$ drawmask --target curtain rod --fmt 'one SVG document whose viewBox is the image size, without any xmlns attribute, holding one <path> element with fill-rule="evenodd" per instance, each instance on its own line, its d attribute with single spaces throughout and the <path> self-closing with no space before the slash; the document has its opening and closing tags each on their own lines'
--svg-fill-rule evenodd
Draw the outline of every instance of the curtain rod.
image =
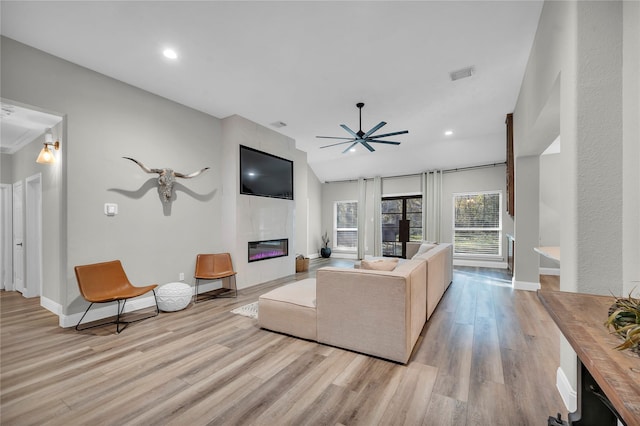
<svg viewBox="0 0 640 426">
<path fill-rule="evenodd" d="M 500 163 L 492 163 L 481 165 L 471 166 L 459 168 L 455 168 L 442 170 L 442 173 L 448 173 L 478 169 L 494 167 L 503 165 L 507 165 L 505 161 Z M 423 173 L 415 173 L 411 174 L 399 175 L 381 177 L 381 179 L 398 178 L 417 176 L 419 176 Z M 326 181 L 323 183 L 339 183 L 356 182 L 360 179 L 349 179 L 345 180 Z M 375 178 L 364 178 L 364 180 L 372 180 Z"/>
</svg>

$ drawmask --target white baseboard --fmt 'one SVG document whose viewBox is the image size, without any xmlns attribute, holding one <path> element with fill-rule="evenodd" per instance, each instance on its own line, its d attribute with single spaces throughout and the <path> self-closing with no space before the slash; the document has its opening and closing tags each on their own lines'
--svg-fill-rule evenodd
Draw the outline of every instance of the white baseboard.
<svg viewBox="0 0 640 426">
<path fill-rule="evenodd" d="M 339 258 L 344 259 L 352 259 L 357 260 L 357 254 L 353 253 L 345 253 L 335 252 L 336 251 L 332 252 L 331 257 Z"/>
<path fill-rule="evenodd" d="M 517 290 L 536 291 L 540 289 L 541 287 L 539 282 L 532 282 L 518 281 L 513 278 L 512 281 L 512 285 L 513 289 Z"/>
<path fill-rule="evenodd" d="M 310 259 L 315 259 L 320 257 L 319 253 L 313 253 L 306 256 Z"/>
<path fill-rule="evenodd" d="M 577 408 L 577 392 L 572 387 L 562 369 L 560 367 L 557 369 L 556 380 L 556 386 L 566 407 L 569 412 L 574 412 Z"/>
<path fill-rule="evenodd" d="M 508 266 L 506 262 L 502 261 L 491 261 L 475 260 L 453 259 L 453 266 L 462 266 L 479 267 L 490 268 L 507 269 Z"/>
<path fill-rule="evenodd" d="M 95 304 L 89 311 L 83 320 L 83 324 L 117 315 L 117 302 L 107 304 Z M 150 292 L 148 296 L 127 300 L 124 312 L 130 312 L 141 309 L 155 306 L 154 296 Z M 65 328 L 68 327 L 75 327 L 82 316 L 84 312 L 68 315 L 60 315 L 60 326 Z"/>
<path fill-rule="evenodd" d="M 48 310 L 58 316 L 60 316 L 62 312 L 62 306 L 58 303 L 54 301 L 43 296 L 41 296 L 40 299 L 40 303 L 42 307 Z"/>
<path fill-rule="evenodd" d="M 543 267 L 539 268 L 539 274 L 541 275 L 545 275 L 560 276 L 560 268 L 541 268 Z"/>
<path fill-rule="evenodd" d="M 110 317 L 116 315 L 117 302 L 106 304 L 96 304 L 91 308 L 83 320 L 83 324 L 86 323 Z M 124 313 L 155 306 L 154 298 L 152 293 L 148 293 L 146 296 L 127 300 Z M 57 314 L 60 319 L 59 323 L 61 327 L 75 327 L 85 311 L 69 315 L 63 315 L 60 308 L 58 313 L 46 306 L 44 307 Z M 220 279 L 215 281 L 203 283 L 199 285 L 199 294 L 221 288 L 222 286 Z M 195 294 L 195 285 L 192 285 L 192 294 Z M 53 308 L 55 306 L 49 305 Z"/>
</svg>

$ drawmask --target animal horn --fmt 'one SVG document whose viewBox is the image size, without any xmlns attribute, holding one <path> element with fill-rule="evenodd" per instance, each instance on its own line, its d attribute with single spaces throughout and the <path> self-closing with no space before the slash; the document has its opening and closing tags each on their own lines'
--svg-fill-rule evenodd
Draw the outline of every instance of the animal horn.
<svg viewBox="0 0 640 426">
<path fill-rule="evenodd" d="M 127 157 L 122 157 L 122 158 L 130 160 L 135 163 L 146 172 L 149 173 L 161 173 L 162 171 L 158 169 L 151 169 L 147 167 L 142 163 L 138 161 L 133 158 Z"/>
<path fill-rule="evenodd" d="M 184 173 L 174 172 L 174 174 L 175 176 L 181 178 L 192 178 L 197 176 L 209 169 L 211 167 L 205 167 L 205 168 L 187 175 L 183 174 Z"/>
</svg>

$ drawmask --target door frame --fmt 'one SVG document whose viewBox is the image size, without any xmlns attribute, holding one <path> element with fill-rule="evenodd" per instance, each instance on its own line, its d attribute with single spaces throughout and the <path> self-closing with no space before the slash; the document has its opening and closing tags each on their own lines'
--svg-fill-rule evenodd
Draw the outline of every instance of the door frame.
<svg viewBox="0 0 640 426">
<path fill-rule="evenodd" d="M 0 290 L 14 291 L 13 270 L 13 230 L 12 226 L 13 220 L 13 197 L 12 193 L 13 189 L 11 184 L 0 184 L 0 202 L 1 206 L 0 215 Z"/>
<path fill-rule="evenodd" d="M 26 214 L 25 229 L 26 251 L 26 294 L 22 293 L 27 297 L 36 297 L 42 295 L 43 269 L 43 249 L 42 232 L 43 228 L 42 205 L 42 174 L 38 173 L 25 179 L 25 208 Z"/>
</svg>

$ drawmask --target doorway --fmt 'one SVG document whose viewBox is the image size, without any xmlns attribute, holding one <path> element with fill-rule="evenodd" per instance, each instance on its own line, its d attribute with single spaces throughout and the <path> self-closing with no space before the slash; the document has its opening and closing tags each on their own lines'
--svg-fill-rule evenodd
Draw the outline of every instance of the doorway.
<svg viewBox="0 0 640 426">
<path fill-rule="evenodd" d="M 13 288 L 17 291 L 25 295 L 24 273 L 24 227 L 23 204 L 24 185 L 22 181 L 18 181 L 13 184 L 12 216 L 13 228 L 12 226 L 13 234 L 12 240 L 13 242 Z"/>
<path fill-rule="evenodd" d="M 399 196 L 397 197 L 384 197 L 382 200 L 381 212 L 382 220 L 382 248 L 383 256 L 406 258 L 406 243 L 410 241 L 421 241 L 423 236 L 422 227 L 422 196 Z"/>
<path fill-rule="evenodd" d="M 48 135 L 62 141 L 64 128 L 63 116 L 5 99 L 1 99 L 2 115 L 0 122 L 0 151 L 3 157 L 3 169 L 2 182 L 0 229 L 0 257 L 1 261 L 0 280 L 0 288 L 9 291 L 20 291 L 24 297 L 37 297 L 43 295 L 43 275 L 54 272 L 56 286 L 58 279 L 58 263 L 57 252 L 46 258 L 52 261 L 44 265 L 45 259 L 43 254 L 44 238 L 51 238 L 52 234 L 43 227 L 43 209 L 48 209 L 47 215 L 55 223 L 60 223 L 59 197 L 61 193 L 61 178 L 62 174 L 60 164 L 36 164 L 37 153 L 41 151 Z M 61 159 L 59 151 L 53 155 L 58 163 Z"/>
</svg>

